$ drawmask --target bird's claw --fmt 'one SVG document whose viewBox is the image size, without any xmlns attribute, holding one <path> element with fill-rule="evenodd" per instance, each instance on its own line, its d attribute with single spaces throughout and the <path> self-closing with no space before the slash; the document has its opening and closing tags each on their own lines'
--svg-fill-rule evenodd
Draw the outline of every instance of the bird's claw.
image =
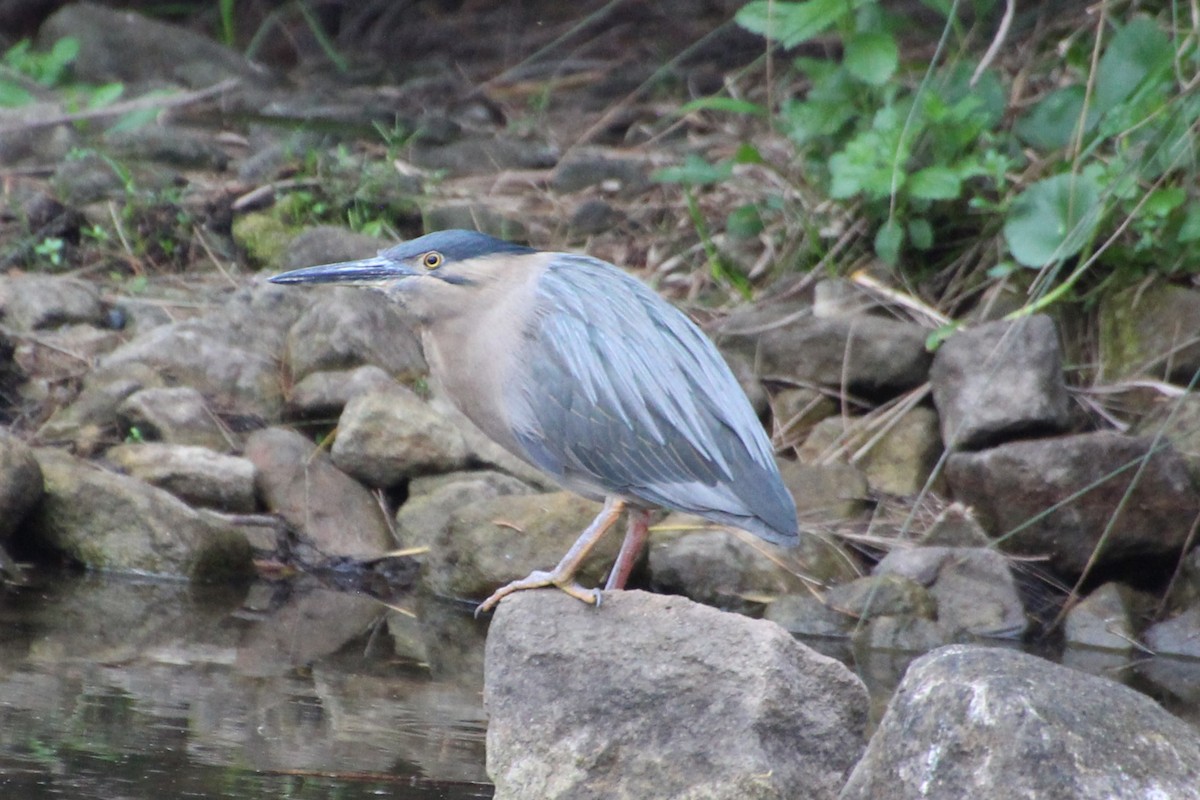
<svg viewBox="0 0 1200 800">
<path fill-rule="evenodd" d="M 514 581 L 501 587 L 476 607 L 474 615 L 477 619 L 482 614 L 491 611 L 505 597 L 517 591 L 553 586 L 582 602 L 599 607 L 603 595 L 599 588 L 588 589 L 575 582 L 572 574 L 559 575 L 554 572 L 536 571 L 525 578 Z"/>
</svg>

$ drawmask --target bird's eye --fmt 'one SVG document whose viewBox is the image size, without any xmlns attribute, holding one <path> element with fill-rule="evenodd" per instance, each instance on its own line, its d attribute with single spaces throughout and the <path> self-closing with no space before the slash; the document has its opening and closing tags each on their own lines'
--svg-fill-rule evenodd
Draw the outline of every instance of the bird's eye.
<svg viewBox="0 0 1200 800">
<path fill-rule="evenodd" d="M 423 255 L 421 259 L 422 264 L 426 269 L 433 270 L 440 266 L 443 262 L 443 256 L 438 252 L 432 251 Z"/>
</svg>

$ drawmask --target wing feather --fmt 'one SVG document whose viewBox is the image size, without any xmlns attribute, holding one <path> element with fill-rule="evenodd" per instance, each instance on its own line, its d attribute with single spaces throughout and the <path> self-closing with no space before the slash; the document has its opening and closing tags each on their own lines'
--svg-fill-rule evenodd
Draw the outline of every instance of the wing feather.
<svg viewBox="0 0 1200 800">
<path fill-rule="evenodd" d="M 526 330 L 525 364 L 512 388 L 514 434 L 532 462 L 569 485 L 588 485 L 602 493 L 620 495 L 737 524 L 775 541 L 794 541 L 796 527 L 794 505 L 782 485 L 766 435 L 742 391 L 712 343 L 684 315 L 645 286 L 606 262 L 582 256 L 558 254 L 538 280 L 534 315 Z"/>
</svg>

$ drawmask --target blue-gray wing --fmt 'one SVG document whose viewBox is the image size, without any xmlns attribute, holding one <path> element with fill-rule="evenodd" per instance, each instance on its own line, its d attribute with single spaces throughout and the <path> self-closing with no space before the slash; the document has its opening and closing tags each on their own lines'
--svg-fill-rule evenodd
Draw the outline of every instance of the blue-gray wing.
<svg viewBox="0 0 1200 800">
<path fill-rule="evenodd" d="M 774 542 L 794 543 L 797 529 L 794 505 L 781 480 L 767 438 L 744 393 L 710 340 L 684 315 L 644 285 L 609 264 L 586 256 L 558 255 L 538 280 L 534 314 L 526 330 L 519 377 L 510 386 L 514 434 L 531 462 L 569 485 L 582 485 L 741 527 Z"/>
</svg>

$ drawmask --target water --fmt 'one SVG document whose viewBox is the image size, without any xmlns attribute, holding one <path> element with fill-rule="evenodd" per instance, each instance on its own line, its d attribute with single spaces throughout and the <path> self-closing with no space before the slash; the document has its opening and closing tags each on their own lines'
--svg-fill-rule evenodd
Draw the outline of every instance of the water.
<svg viewBox="0 0 1200 800">
<path fill-rule="evenodd" d="M 482 629 L 461 613 L 449 610 L 436 635 L 427 636 L 427 625 L 367 597 L 324 589 L 309 581 L 228 589 L 198 589 L 185 584 L 104 577 L 53 575 L 0 598 L 0 797 L 114 800 L 173 798 L 300 798 L 349 800 L 384 797 L 411 800 L 486 798 L 493 795 L 484 771 L 485 718 L 482 707 Z"/>
<path fill-rule="evenodd" d="M 357 593 L 328 589 L 307 578 L 232 589 L 94 575 L 41 574 L 29 586 L 0 594 L 0 799 L 157 800 L 164 797 L 275 800 L 359 800 L 382 797 L 412 800 L 491 798 L 483 761 L 486 720 L 482 706 L 484 628 L 466 609 L 430 600 L 405 600 L 401 611 Z M 1088 651 L 1047 652 L 1037 653 L 1138 688 L 1193 724 L 1200 722 L 1200 662 Z M 846 640 L 806 640 L 808 644 L 848 663 L 871 689 L 874 722 L 915 654 L 855 651 Z"/>
</svg>

